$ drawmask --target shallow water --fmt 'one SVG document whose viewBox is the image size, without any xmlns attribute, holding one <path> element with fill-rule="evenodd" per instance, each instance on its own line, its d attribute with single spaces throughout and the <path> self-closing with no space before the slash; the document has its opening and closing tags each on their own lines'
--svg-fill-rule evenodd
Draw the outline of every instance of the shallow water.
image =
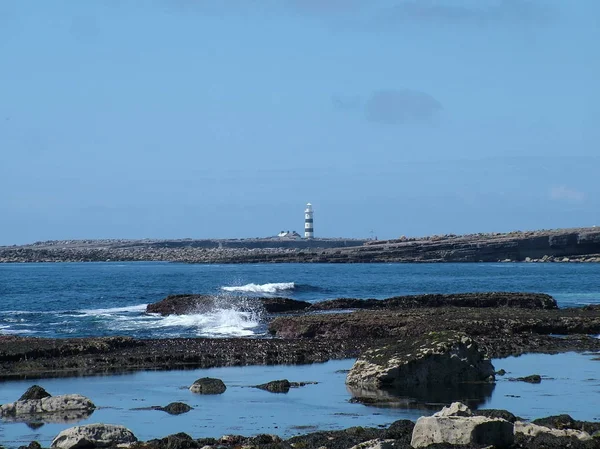
<svg viewBox="0 0 600 449">
<path fill-rule="evenodd" d="M 196 438 L 235 434 L 252 435 L 260 433 L 272 433 L 287 437 L 319 430 L 364 426 L 388 425 L 398 419 L 416 419 L 420 416 L 434 413 L 441 405 L 425 408 L 379 408 L 350 403 L 351 395 L 344 383 L 346 370 L 352 366 L 353 359 L 304 366 L 230 367 L 186 371 L 144 372 L 115 376 L 19 381 L 0 384 L 0 403 L 15 401 L 32 383 L 40 384 L 52 394 L 78 393 L 90 397 L 99 407 L 91 416 L 77 423 L 50 423 L 33 430 L 24 423 L 3 422 L 0 426 L 0 441 L 8 447 L 15 447 L 34 440 L 47 444 L 62 430 L 75 425 L 99 422 L 121 424 L 129 428 L 143 441 L 183 431 Z M 507 409 L 524 418 L 531 419 L 565 412 L 580 420 L 600 421 L 600 361 L 592 360 L 599 355 L 568 353 L 557 355 L 526 355 L 492 361 L 497 369 L 504 368 L 508 375 L 499 378 L 489 397 L 481 398 L 480 408 L 496 408 Z M 222 378 L 228 389 L 223 395 L 207 396 L 193 394 L 186 389 L 194 380 L 206 376 Z M 320 383 L 292 389 L 286 394 L 272 394 L 249 386 L 283 378 L 293 381 L 316 381 Z M 195 408 L 187 414 L 172 416 L 160 411 L 132 409 L 167 404 L 174 401 L 184 402 Z M 509 381 L 508 377 L 519 377 L 535 373 L 542 375 L 542 383 L 536 385 Z"/>
<path fill-rule="evenodd" d="M 600 264 L 537 264 L 517 263 L 493 264 L 297 264 L 225 265 L 198 265 L 145 262 L 141 263 L 104 263 L 0 264 L 0 333 L 46 337 L 125 335 L 141 338 L 250 336 L 263 333 L 266 329 L 259 313 L 250 313 L 227 306 L 226 298 L 231 295 L 279 295 L 307 301 L 315 301 L 339 297 L 384 298 L 396 295 L 480 291 L 523 291 L 547 293 L 554 296 L 561 307 L 600 303 Z M 223 296 L 224 305 L 211 313 L 174 317 L 162 317 L 143 313 L 147 304 L 161 300 L 165 295 L 179 293 L 206 293 Z"/>
</svg>

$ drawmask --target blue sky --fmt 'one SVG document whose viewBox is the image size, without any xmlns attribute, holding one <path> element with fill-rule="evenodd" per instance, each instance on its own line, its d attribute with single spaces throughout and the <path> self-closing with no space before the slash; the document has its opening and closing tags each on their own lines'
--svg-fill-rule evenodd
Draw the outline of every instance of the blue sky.
<svg viewBox="0 0 600 449">
<path fill-rule="evenodd" d="M 304 203 L 314 203 L 316 236 L 393 238 L 398 236 L 600 225 L 600 126 L 600 57 L 600 2 L 545 0 L 228 0 L 54 0 L 3 0 L 0 7 L 0 244 L 15 244 L 51 239 L 100 238 L 208 238 L 272 236 L 281 230 L 302 230 Z"/>
</svg>

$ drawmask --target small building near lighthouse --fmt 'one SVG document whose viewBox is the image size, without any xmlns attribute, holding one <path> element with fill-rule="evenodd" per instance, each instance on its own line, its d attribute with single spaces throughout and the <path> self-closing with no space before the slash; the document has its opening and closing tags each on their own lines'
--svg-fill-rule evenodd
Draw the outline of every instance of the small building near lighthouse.
<svg viewBox="0 0 600 449">
<path fill-rule="evenodd" d="M 305 223 L 304 236 L 306 239 L 310 239 L 314 238 L 314 217 L 312 205 L 311 203 L 307 203 L 305 211 Z"/>
</svg>

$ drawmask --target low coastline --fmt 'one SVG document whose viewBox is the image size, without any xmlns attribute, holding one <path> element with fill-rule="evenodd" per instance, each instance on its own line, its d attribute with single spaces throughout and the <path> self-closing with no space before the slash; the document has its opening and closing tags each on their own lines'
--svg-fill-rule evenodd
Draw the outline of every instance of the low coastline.
<svg viewBox="0 0 600 449">
<path fill-rule="evenodd" d="M 502 233 L 486 233 L 463 235 L 443 235 L 380 241 L 374 240 L 344 239 L 282 240 L 273 239 L 177 240 L 79 240 L 39 242 L 29 245 L 0 247 L 0 263 L 59 262 L 151 261 L 222 264 L 245 263 L 341 263 L 482 262 L 581 262 L 600 263 L 600 228 L 581 228 Z"/>
</svg>

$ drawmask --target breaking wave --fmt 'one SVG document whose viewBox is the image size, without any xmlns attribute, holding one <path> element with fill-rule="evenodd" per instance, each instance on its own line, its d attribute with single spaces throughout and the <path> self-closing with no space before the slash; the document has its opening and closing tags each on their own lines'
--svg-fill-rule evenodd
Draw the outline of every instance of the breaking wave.
<svg viewBox="0 0 600 449">
<path fill-rule="evenodd" d="M 254 293 L 255 294 L 275 294 L 282 291 L 293 290 L 296 288 L 296 284 L 293 282 L 286 282 L 284 283 L 276 283 L 256 284 L 252 283 L 241 286 L 225 286 L 221 287 L 221 290 L 228 292 Z"/>
</svg>

